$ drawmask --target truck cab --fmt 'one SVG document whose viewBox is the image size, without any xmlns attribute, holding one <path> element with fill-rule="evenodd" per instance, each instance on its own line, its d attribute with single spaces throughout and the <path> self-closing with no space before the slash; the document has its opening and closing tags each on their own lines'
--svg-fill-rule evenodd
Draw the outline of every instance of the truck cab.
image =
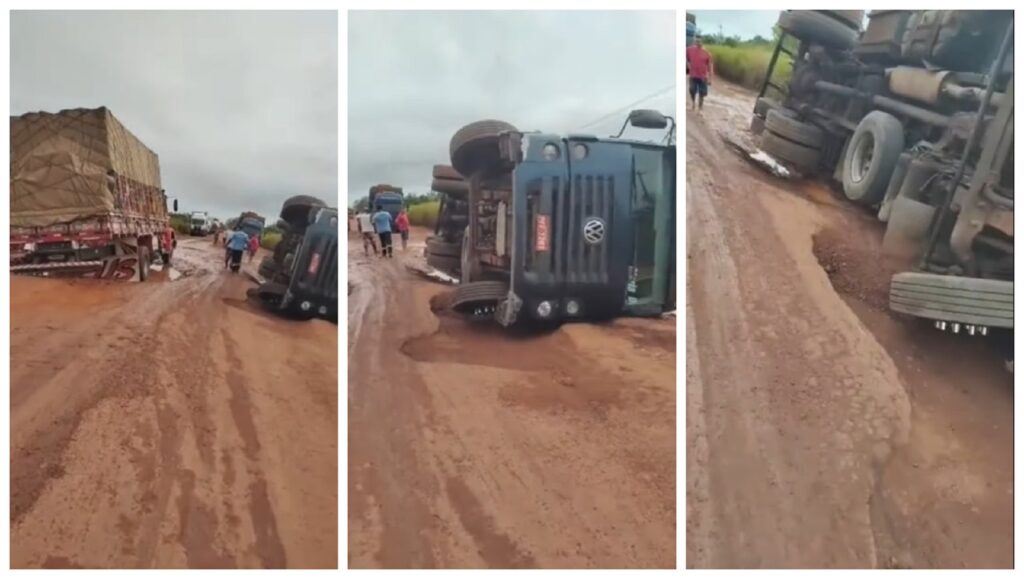
<svg viewBox="0 0 1024 579">
<path fill-rule="evenodd" d="M 655 316 L 675 307 L 675 167 L 674 120 L 653 111 L 634 111 L 627 122 L 641 128 L 662 129 L 672 126 L 662 143 L 623 139 L 620 135 L 608 138 L 506 130 L 497 135 L 491 163 L 484 152 L 468 165 L 483 162 L 478 171 L 466 166 L 465 160 L 453 154 L 453 166 L 469 176 L 469 222 L 462 240 L 462 285 L 455 291 L 455 308 L 494 316 L 504 326 L 523 321 L 550 322 L 609 318 L 622 315 Z"/>
</svg>

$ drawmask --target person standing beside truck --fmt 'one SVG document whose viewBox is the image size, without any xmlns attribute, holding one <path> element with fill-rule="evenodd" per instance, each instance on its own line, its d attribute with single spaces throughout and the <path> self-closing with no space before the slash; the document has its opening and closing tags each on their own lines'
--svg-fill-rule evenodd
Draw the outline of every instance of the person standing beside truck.
<svg viewBox="0 0 1024 579">
<path fill-rule="evenodd" d="M 686 52 L 686 58 L 689 85 L 688 89 L 693 109 L 701 113 L 704 99 L 707 95 L 713 76 L 713 59 L 709 52 L 703 47 L 701 38 L 697 36 L 694 40 L 694 45 L 687 47 Z"/>
<path fill-rule="evenodd" d="M 356 215 L 356 219 L 358 230 L 363 241 L 364 254 L 368 256 L 369 252 L 368 247 L 372 247 L 375 257 L 378 253 L 374 229 L 372 222 L 371 216 L 369 212 L 361 212 Z"/>
<path fill-rule="evenodd" d="M 235 230 L 228 239 L 226 245 L 227 249 L 225 263 L 225 268 L 229 267 L 232 261 L 240 263 L 243 253 L 249 245 L 249 237 L 243 230 Z"/>
<path fill-rule="evenodd" d="M 392 218 L 390 214 L 378 205 L 377 210 L 372 217 L 372 222 L 381 242 L 381 251 L 382 257 L 389 258 L 393 256 L 392 241 L 392 229 L 391 224 Z"/>
<path fill-rule="evenodd" d="M 248 247 L 249 263 L 251 263 L 256 254 L 260 244 L 260 240 L 259 237 L 254 235 L 255 236 L 250 237 Z"/>
<path fill-rule="evenodd" d="M 409 236 L 409 219 L 406 211 L 403 208 L 399 213 L 395 220 L 396 227 L 401 237 L 402 248 L 403 252 L 407 250 L 407 244 Z"/>
</svg>

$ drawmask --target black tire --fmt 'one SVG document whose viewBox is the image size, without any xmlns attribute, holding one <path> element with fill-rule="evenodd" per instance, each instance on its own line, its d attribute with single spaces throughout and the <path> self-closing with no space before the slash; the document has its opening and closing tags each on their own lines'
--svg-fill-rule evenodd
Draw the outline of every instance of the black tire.
<svg viewBox="0 0 1024 579">
<path fill-rule="evenodd" d="M 467 182 L 463 181 L 458 181 L 446 179 L 438 179 L 436 178 L 432 180 L 431 190 L 453 196 L 457 198 L 464 198 L 468 196 L 469 186 Z"/>
<path fill-rule="evenodd" d="M 917 272 L 904 272 L 893 276 L 890 287 L 890 309 L 917 317 L 942 321 L 985 326 L 995 328 L 1013 328 L 1013 283 L 1008 281 L 974 278 L 957 277 Z"/>
<path fill-rule="evenodd" d="M 778 24 L 781 29 L 799 39 L 832 48 L 843 50 L 852 48 L 856 42 L 859 33 L 850 27 L 848 22 L 843 21 L 821 12 L 815 11 L 789 10 L 782 13 L 779 18 Z"/>
<path fill-rule="evenodd" d="M 272 256 L 266 256 L 260 263 L 258 270 L 258 274 L 265 279 L 272 280 L 279 270 L 278 264 L 274 261 Z"/>
<path fill-rule="evenodd" d="M 453 257 L 431 254 L 427 254 L 426 261 L 429 266 L 455 277 L 459 275 L 460 259 L 457 257 Z"/>
<path fill-rule="evenodd" d="M 822 12 L 829 15 L 835 19 L 844 23 L 853 30 L 859 31 L 863 22 L 864 11 L 860 10 L 823 10 Z"/>
<path fill-rule="evenodd" d="M 883 199 L 894 170 L 904 147 L 904 134 L 902 124 L 893 115 L 880 111 L 872 111 L 861 120 L 852 136 L 843 159 L 843 190 L 847 198 L 859 204 L 870 206 L 875 205 Z"/>
<path fill-rule="evenodd" d="M 783 109 L 769 110 L 765 123 L 766 130 L 791 141 L 811 147 L 820 147 L 824 134 L 822 130 L 815 126 L 801 121 L 788 114 Z"/>
<path fill-rule="evenodd" d="M 310 211 L 315 208 L 319 208 L 326 207 L 326 203 L 318 198 L 306 195 L 299 195 L 288 198 L 283 204 L 280 214 L 281 219 L 296 228 L 303 228 L 309 224 Z"/>
<path fill-rule="evenodd" d="M 482 120 L 467 125 L 458 130 L 453 136 L 450 142 L 450 150 L 451 166 L 459 173 L 465 176 L 469 176 L 479 173 L 493 173 L 501 164 L 500 152 L 498 146 L 498 138 L 501 133 L 517 130 L 511 124 L 495 120 Z"/>
<path fill-rule="evenodd" d="M 762 118 L 765 119 L 769 111 L 775 109 L 781 109 L 782 107 L 781 103 L 774 99 L 766 97 L 757 99 L 754 109 L 754 115 Z"/>
<path fill-rule="evenodd" d="M 448 165 L 434 165 L 432 173 L 432 177 L 435 179 L 443 179 L 460 181 L 464 180 L 464 176 L 457 171 L 452 167 Z"/>
<path fill-rule="evenodd" d="M 452 294 L 451 307 L 454 311 L 462 313 L 470 313 L 477 308 L 492 306 L 496 306 L 498 302 L 506 299 L 509 289 L 508 283 L 502 281 L 480 281 L 469 283 L 464 283 L 456 287 Z"/>
<path fill-rule="evenodd" d="M 762 136 L 762 149 L 770 155 L 791 164 L 805 172 L 810 172 L 818 166 L 819 154 L 818 149 L 809 147 L 792 142 L 769 132 L 765 132 Z"/>
<path fill-rule="evenodd" d="M 461 252 L 462 248 L 460 243 L 451 243 L 437 237 L 430 237 L 426 243 L 426 253 L 429 255 L 434 255 L 447 257 L 451 257 L 457 259 L 461 258 Z"/>
</svg>

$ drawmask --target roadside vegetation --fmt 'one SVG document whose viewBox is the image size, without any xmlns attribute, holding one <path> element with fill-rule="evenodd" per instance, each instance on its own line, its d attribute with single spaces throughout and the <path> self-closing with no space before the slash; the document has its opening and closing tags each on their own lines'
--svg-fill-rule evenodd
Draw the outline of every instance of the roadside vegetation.
<svg viewBox="0 0 1024 579">
<path fill-rule="evenodd" d="M 715 76 L 753 90 L 759 90 L 764 80 L 779 33 L 777 29 L 772 40 L 757 35 L 753 39 L 742 40 L 735 36 L 726 36 L 711 34 L 702 35 L 703 44 L 713 58 Z M 775 84 L 784 85 L 788 83 L 792 70 L 792 59 L 784 53 L 780 53 L 778 62 L 773 80 Z M 790 46 L 788 42 L 786 46 L 795 52 L 796 45 Z"/>
</svg>

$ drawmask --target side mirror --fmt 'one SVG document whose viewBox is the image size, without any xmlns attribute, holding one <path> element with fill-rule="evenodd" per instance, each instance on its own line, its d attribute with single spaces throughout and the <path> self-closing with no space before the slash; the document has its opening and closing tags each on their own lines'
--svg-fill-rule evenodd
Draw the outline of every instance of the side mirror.
<svg viewBox="0 0 1024 579">
<path fill-rule="evenodd" d="M 639 109 L 631 112 L 628 118 L 628 122 L 635 127 L 647 129 L 665 129 L 668 125 L 668 120 L 665 115 L 655 110 L 645 109 Z"/>
<path fill-rule="evenodd" d="M 176 214 L 178 211 L 178 201 L 176 198 L 173 202 L 173 210 Z"/>
</svg>

